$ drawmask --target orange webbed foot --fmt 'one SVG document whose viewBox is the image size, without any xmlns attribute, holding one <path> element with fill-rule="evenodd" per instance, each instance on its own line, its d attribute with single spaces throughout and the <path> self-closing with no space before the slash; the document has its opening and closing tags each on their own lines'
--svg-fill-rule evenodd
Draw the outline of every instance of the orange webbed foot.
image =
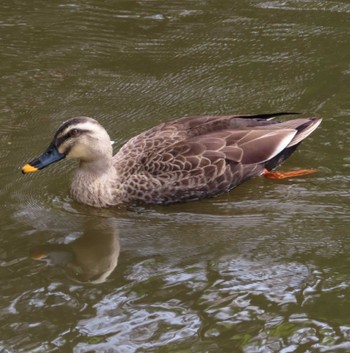
<svg viewBox="0 0 350 353">
<path fill-rule="evenodd" d="M 265 169 L 262 175 L 267 178 L 270 179 L 284 179 L 289 178 L 306 175 L 314 173 L 318 170 L 314 169 L 304 169 L 286 172 L 272 172 Z"/>
</svg>

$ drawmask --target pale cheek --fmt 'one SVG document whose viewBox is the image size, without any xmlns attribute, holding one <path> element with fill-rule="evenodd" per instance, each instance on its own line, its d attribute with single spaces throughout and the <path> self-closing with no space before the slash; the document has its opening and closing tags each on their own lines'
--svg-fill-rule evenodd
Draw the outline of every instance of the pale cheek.
<svg viewBox="0 0 350 353">
<path fill-rule="evenodd" d="M 69 153 L 66 157 L 69 159 L 83 159 L 87 157 L 88 155 L 88 151 L 87 151 L 85 146 L 83 145 L 76 145 L 71 149 Z"/>
<path fill-rule="evenodd" d="M 64 149 L 63 145 L 62 145 L 58 147 L 58 151 L 61 153 L 65 153 L 65 147 Z"/>
</svg>

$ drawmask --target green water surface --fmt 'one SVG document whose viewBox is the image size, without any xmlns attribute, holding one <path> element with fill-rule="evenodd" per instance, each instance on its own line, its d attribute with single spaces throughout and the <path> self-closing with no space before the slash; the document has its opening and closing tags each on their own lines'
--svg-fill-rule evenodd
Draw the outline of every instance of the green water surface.
<svg viewBox="0 0 350 353">
<path fill-rule="evenodd" d="M 348 0 L 220 0 L 214 1 L 108 0 L 1 0 L 0 5 L 0 230 L 0 353 L 34 352 L 115 353 L 190 353 L 350 352 L 350 176 L 350 4 Z M 21 166 L 43 151 L 61 122 L 73 116 L 86 115 L 98 119 L 116 142 L 116 150 L 132 136 L 163 121 L 190 114 L 268 113 L 277 111 L 298 111 L 324 118 L 321 127 L 305 141 L 282 170 L 317 167 L 317 174 L 276 182 L 259 177 L 220 197 L 191 203 L 166 206 L 96 210 L 73 201 L 67 192 L 75 162 L 63 161 L 33 175 L 21 175 Z M 46 262 L 33 260 L 43 254 L 51 255 Z"/>
</svg>

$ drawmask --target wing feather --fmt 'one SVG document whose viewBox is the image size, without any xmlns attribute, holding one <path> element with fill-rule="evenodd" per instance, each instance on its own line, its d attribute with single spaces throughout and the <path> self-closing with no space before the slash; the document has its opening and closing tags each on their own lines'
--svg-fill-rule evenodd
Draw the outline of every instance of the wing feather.
<svg viewBox="0 0 350 353">
<path fill-rule="evenodd" d="M 280 154 L 285 149 L 298 143 L 316 128 L 320 122 L 307 119 L 295 119 L 290 122 L 280 123 L 268 120 L 274 115 L 261 115 L 257 116 L 210 116 L 186 117 L 168 123 L 164 123 L 135 137 L 125 144 L 115 156 L 115 164 L 120 176 L 127 178 L 131 175 L 145 175 L 149 183 L 153 188 L 149 195 L 152 200 L 163 203 L 207 197 L 229 190 L 254 176 L 261 174 L 265 164 L 270 160 Z M 154 190 L 154 184 L 159 186 Z M 133 163 L 127 164 L 128 159 Z"/>
</svg>

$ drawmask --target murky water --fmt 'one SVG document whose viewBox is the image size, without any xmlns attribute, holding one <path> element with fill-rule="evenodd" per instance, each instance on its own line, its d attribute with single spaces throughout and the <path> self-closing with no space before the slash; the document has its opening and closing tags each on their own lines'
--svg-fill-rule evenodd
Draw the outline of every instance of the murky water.
<svg viewBox="0 0 350 353">
<path fill-rule="evenodd" d="M 350 236 L 349 232 L 350 110 L 350 3 L 340 0 L 136 1 L 46 1 L 2 0 L 0 4 L 0 121 L 1 161 L 0 176 L 1 228 L 0 267 L 0 352 L 141 352 L 236 352 L 350 352 Z M 64 119 L 77 115 L 88 115 L 97 118 L 117 142 L 116 149 L 133 135 L 162 121 L 188 114 L 262 113 L 285 110 L 300 111 L 325 118 L 322 124 L 282 168 L 289 169 L 317 167 L 318 173 L 310 176 L 277 182 L 261 179 L 252 180 L 230 193 L 210 200 L 164 207 L 140 207 L 133 209 L 96 210 L 75 203 L 68 195 L 69 176 L 75 164 L 64 161 L 34 175 L 21 176 L 20 167 L 46 147 L 54 131 Z"/>
</svg>

